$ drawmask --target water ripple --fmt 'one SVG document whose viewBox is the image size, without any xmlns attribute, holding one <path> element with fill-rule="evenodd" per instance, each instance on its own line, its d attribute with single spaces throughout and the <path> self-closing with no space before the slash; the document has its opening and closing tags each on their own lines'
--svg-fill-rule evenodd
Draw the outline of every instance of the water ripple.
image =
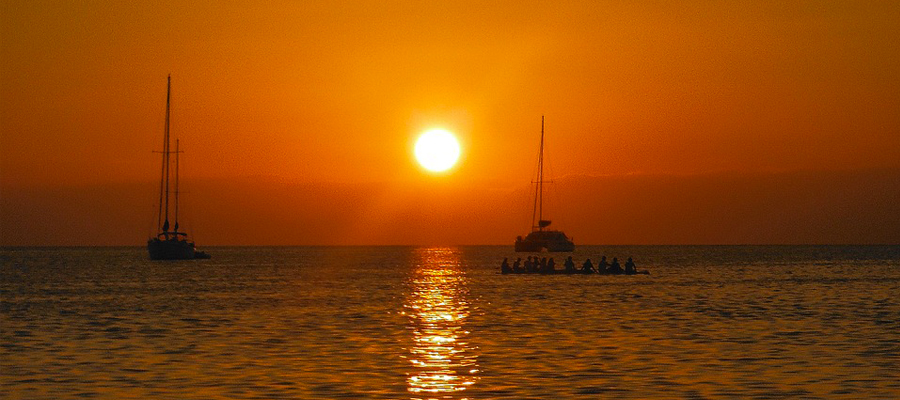
<svg viewBox="0 0 900 400">
<path fill-rule="evenodd" d="M 810 398 L 898 398 L 900 377 L 900 249 L 896 246 L 868 247 L 775 246 L 771 247 L 580 247 L 574 258 L 632 255 L 651 276 L 505 276 L 497 273 L 497 261 L 513 255 L 505 247 L 423 248 L 391 247 L 365 248 L 218 248 L 212 261 L 160 263 L 145 261 L 142 248 L 3 249 L 0 268 L 0 398 L 30 399 L 61 398 L 141 399 L 371 398 L 532 399 L 555 398 Z"/>
</svg>

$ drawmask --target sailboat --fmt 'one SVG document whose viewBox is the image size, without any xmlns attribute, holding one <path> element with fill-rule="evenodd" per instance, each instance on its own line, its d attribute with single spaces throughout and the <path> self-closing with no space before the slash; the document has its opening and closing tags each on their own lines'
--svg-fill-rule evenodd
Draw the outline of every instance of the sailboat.
<svg viewBox="0 0 900 400">
<path fill-rule="evenodd" d="M 515 242 L 515 252 L 539 252 L 545 249 L 550 252 L 572 252 L 575 248 L 574 242 L 562 231 L 547 229 L 552 221 L 543 219 L 542 210 L 543 212 L 543 185 L 544 181 L 543 172 L 544 144 L 544 119 L 542 115 L 541 137 L 538 164 L 538 174 L 537 179 L 534 183 L 536 184 L 535 197 L 532 221 L 532 230 L 526 237 L 518 236 Z"/>
<path fill-rule="evenodd" d="M 179 231 L 178 212 L 178 183 L 178 156 L 180 152 L 177 138 L 175 151 L 170 150 L 170 106 L 171 78 L 169 75 L 167 83 L 167 94 L 163 150 L 161 151 L 162 159 L 159 199 L 158 226 L 158 232 L 155 237 L 149 238 L 147 244 L 150 260 L 182 260 L 200 258 L 211 258 L 207 253 L 196 250 L 194 242 L 188 239 L 187 232 Z M 174 224 L 170 224 L 170 200 L 174 196 L 172 217 L 174 215 Z M 175 154 L 175 169 L 174 174 L 170 174 L 171 160 L 171 154 Z"/>
</svg>

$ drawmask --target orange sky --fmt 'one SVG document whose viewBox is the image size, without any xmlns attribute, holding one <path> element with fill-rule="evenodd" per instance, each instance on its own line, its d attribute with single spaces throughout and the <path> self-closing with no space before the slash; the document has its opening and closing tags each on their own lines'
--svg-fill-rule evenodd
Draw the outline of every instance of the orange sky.
<svg viewBox="0 0 900 400">
<path fill-rule="evenodd" d="M 547 116 L 548 160 L 553 177 L 658 174 L 760 173 L 900 168 L 900 1 L 721 1 L 699 2 L 627 1 L 544 2 L 384 1 L 316 2 L 48 2 L 7 0 L 0 4 L 0 186 L 7 199 L 19 189 L 149 182 L 158 179 L 158 155 L 163 130 L 166 74 L 173 75 L 173 131 L 182 141 L 185 180 L 265 177 L 292 183 L 367 184 L 385 182 L 430 190 L 469 187 L 514 190 L 529 183 L 534 169 L 541 115 Z M 435 126 L 457 133 L 463 144 L 463 160 L 451 174 L 432 177 L 416 165 L 411 151 L 415 135 Z M 274 213 L 261 198 L 256 212 Z"/>
</svg>

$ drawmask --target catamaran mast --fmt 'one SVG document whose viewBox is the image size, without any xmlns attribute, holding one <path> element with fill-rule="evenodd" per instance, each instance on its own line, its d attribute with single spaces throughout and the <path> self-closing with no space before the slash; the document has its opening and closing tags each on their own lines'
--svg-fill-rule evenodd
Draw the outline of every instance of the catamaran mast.
<svg viewBox="0 0 900 400">
<path fill-rule="evenodd" d="M 167 81 L 167 96 L 165 122 L 165 129 L 164 133 L 165 139 L 164 154 L 165 176 L 165 220 L 163 228 L 167 238 L 168 236 L 169 220 L 169 208 L 170 186 L 170 97 L 171 77 L 169 74 Z"/>
<path fill-rule="evenodd" d="M 542 205 L 542 201 L 543 169 L 543 164 L 544 142 L 544 117 L 542 114 L 541 141 L 539 159 L 539 165 L 538 190 L 540 194 L 539 197 L 539 203 L 538 222 L 539 230 L 543 230 Z"/>
<path fill-rule="evenodd" d="M 174 221 L 175 219 L 174 230 L 177 239 L 179 226 L 178 222 L 179 198 L 179 152 L 180 154 L 179 145 L 179 141 L 180 140 L 176 139 L 176 148 L 175 155 L 176 153 L 175 170 L 175 192 L 174 190 L 175 198 L 175 204 Z"/>
<path fill-rule="evenodd" d="M 168 239 L 169 219 L 169 204 L 170 182 L 169 178 L 170 172 L 170 110 L 171 76 L 169 75 L 167 79 L 167 95 L 163 146 L 161 172 L 158 216 L 158 226 L 163 235 Z M 176 192 L 177 190 L 177 176 L 176 178 Z M 177 222 L 177 209 L 176 211 L 176 224 Z M 176 167 L 176 175 L 177 173 L 177 165 Z"/>
<path fill-rule="evenodd" d="M 532 231 L 535 228 L 542 230 L 544 226 L 542 224 L 542 198 L 543 170 L 544 135 L 544 116 L 542 116 L 541 137 L 538 166 L 538 175 L 536 183 L 535 204 L 533 210 Z"/>
</svg>

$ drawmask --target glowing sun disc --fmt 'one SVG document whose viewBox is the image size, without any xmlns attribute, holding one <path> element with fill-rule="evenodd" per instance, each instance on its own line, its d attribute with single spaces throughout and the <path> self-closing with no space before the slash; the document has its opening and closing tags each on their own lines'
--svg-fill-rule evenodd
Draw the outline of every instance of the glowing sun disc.
<svg viewBox="0 0 900 400">
<path fill-rule="evenodd" d="M 460 154 L 460 147 L 458 141 L 450 132 L 440 129 L 433 129 L 422 134 L 418 139 L 415 145 L 415 156 L 420 165 L 426 169 L 435 172 L 445 171 L 454 166 L 458 159 Z"/>
</svg>

